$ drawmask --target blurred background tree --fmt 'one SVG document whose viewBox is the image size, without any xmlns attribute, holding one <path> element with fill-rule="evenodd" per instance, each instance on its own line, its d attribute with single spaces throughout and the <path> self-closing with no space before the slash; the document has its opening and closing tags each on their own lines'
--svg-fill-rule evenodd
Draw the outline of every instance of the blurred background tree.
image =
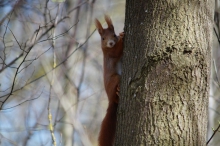
<svg viewBox="0 0 220 146">
<path fill-rule="evenodd" d="M 101 122 L 106 110 L 107 102 L 106 94 L 103 87 L 102 70 L 102 54 L 99 34 L 95 32 L 94 17 L 103 20 L 104 13 L 111 15 L 117 33 L 123 30 L 124 20 L 125 2 L 121 0 L 80 0 L 66 1 L 62 3 L 58 3 L 54 1 L 45 0 L 30 1 L 32 0 L 0 0 L 0 7 L 0 84 L 0 146 L 7 146 L 14 145 L 31 146 L 35 145 L 50 146 L 53 144 L 67 146 L 83 146 L 97 145 L 97 138 Z"/>
</svg>

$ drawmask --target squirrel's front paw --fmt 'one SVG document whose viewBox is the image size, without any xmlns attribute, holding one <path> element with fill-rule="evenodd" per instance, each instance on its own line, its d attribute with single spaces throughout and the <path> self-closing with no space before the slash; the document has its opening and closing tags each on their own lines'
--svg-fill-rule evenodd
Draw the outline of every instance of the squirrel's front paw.
<svg viewBox="0 0 220 146">
<path fill-rule="evenodd" d="M 122 33 L 119 33 L 120 38 L 124 38 L 124 32 L 120 32 Z"/>
</svg>

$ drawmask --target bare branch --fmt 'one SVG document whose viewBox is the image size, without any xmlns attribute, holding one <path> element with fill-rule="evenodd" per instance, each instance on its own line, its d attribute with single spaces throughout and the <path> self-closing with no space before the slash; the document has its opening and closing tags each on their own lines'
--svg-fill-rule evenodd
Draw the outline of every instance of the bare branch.
<svg viewBox="0 0 220 146">
<path fill-rule="evenodd" d="M 38 99 L 42 94 L 44 92 L 42 91 L 39 96 L 36 97 L 31 99 L 26 100 L 18 104 L 7 108 L 1 109 L 1 111 L 5 111 L 19 106 L 27 102 Z"/>
<path fill-rule="evenodd" d="M 214 131 L 212 135 L 207 142 L 206 144 L 207 146 L 217 132 L 219 132 L 220 126 L 220 121 L 218 127 L 214 130 L 212 131 Z"/>
<path fill-rule="evenodd" d="M 58 64 L 57 65 L 54 69 L 51 69 L 51 70 L 47 72 L 43 75 L 29 82 L 20 88 L 13 91 L 14 92 L 10 93 L 0 96 L 0 98 L 2 98 L 6 96 L 10 96 L 10 94 L 12 94 L 12 93 L 20 90 L 28 85 L 29 85 L 40 79 L 41 79 L 46 76 L 46 75 L 50 73 L 55 69 L 57 68 L 69 59 L 75 52 L 85 44 L 86 44 L 86 43 L 89 39 L 94 33 L 96 29 L 95 29 L 85 41 L 85 42 L 81 44 L 71 53 L 69 53 L 71 54 L 67 56 L 63 61 Z"/>
</svg>

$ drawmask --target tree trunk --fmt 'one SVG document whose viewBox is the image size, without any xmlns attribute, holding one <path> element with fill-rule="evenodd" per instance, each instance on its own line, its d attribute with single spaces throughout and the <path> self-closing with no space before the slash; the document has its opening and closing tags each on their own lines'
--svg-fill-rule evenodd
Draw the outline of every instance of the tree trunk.
<svg viewBox="0 0 220 146">
<path fill-rule="evenodd" d="M 210 67 L 212 40 L 212 25 L 214 5 L 214 0 L 157 0 L 151 1 L 147 0 L 127 0 L 126 5 L 125 32 L 125 44 L 123 57 L 122 76 L 120 88 L 120 101 L 118 111 L 117 128 L 115 146 L 140 146 L 144 145 L 177 146 L 201 146 L 206 145 L 207 119 Z"/>
</svg>

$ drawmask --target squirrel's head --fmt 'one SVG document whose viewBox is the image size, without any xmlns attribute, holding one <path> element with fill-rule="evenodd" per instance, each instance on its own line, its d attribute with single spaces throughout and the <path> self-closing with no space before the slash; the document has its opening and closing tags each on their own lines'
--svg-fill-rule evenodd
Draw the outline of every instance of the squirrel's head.
<svg viewBox="0 0 220 146">
<path fill-rule="evenodd" d="M 105 20 L 108 26 L 108 28 L 104 29 L 103 28 L 100 22 L 96 19 L 95 20 L 95 24 L 98 31 L 101 37 L 101 40 L 102 48 L 110 48 L 114 47 L 118 40 L 118 38 L 115 33 L 114 28 L 114 27 L 110 18 L 108 15 L 105 15 Z"/>
</svg>

